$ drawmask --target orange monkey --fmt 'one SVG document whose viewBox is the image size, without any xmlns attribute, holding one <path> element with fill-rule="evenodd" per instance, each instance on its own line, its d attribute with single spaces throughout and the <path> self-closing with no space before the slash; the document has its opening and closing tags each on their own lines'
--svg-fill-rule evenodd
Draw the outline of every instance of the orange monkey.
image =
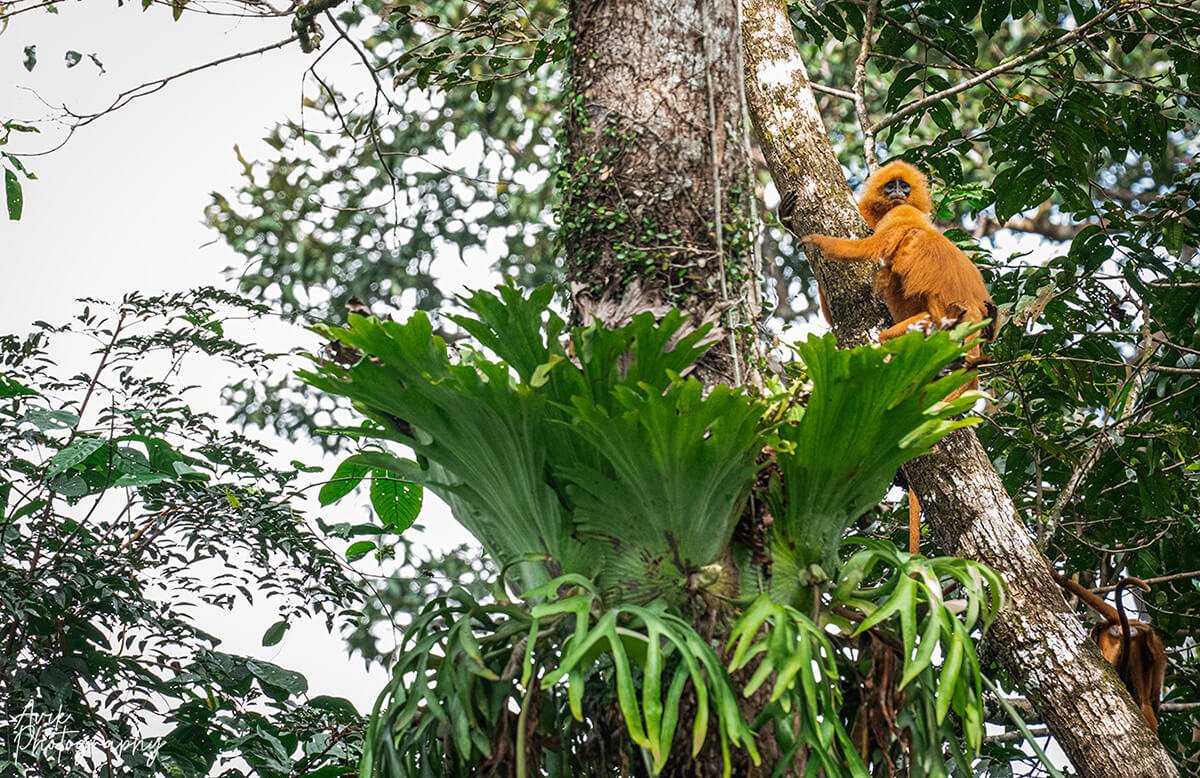
<svg viewBox="0 0 1200 778">
<path fill-rule="evenodd" d="M 1054 572 L 1053 576 L 1058 583 L 1078 597 L 1104 619 L 1093 627 L 1091 636 L 1106 660 L 1113 666 L 1152 729 L 1157 732 L 1157 712 L 1159 707 L 1166 663 L 1165 647 L 1161 638 L 1149 624 L 1141 621 L 1130 621 L 1125 612 L 1122 600 L 1122 589 L 1130 584 L 1148 592 L 1150 585 L 1138 578 L 1125 578 L 1118 582 L 1114 595 L 1116 604 L 1115 608 L 1087 588 Z"/>
<path fill-rule="evenodd" d="M 857 208 L 875 234 L 863 239 L 845 239 L 822 235 L 808 235 L 802 239 L 806 247 L 815 247 L 826 259 L 878 261 L 872 290 L 885 303 L 895 323 L 880 334 L 881 343 L 916 329 L 926 332 L 951 327 L 965 320 L 976 322 L 991 319 L 980 335 L 985 341 L 993 338 L 996 308 L 974 263 L 933 225 L 930 219 L 932 206 L 926 177 L 910 164 L 894 160 L 876 171 L 867 181 Z M 909 547 L 913 554 L 919 550 L 919 504 L 910 489 Z M 977 341 L 968 353 L 969 364 L 977 363 L 981 351 Z M 973 378 L 966 388 L 978 388 L 978 378 Z"/>
</svg>

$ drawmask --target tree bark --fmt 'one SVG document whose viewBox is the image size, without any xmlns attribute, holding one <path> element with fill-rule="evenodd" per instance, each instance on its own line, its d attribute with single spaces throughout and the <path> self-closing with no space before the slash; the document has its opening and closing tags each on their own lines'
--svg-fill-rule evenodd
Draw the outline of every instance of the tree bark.
<svg viewBox="0 0 1200 778">
<path fill-rule="evenodd" d="M 707 383 L 743 384 L 755 365 L 746 356 L 757 348 L 756 328 L 761 304 L 756 281 L 760 274 L 753 248 L 753 193 L 740 87 L 740 40 L 735 5 L 717 0 L 686 0 L 680 3 L 648 3 L 643 0 L 577 0 L 569 7 L 573 47 L 566 121 L 567 165 L 561 183 L 560 233 L 566 252 L 572 301 L 578 318 L 619 325 L 641 310 L 661 315 L 675 306 L 691 313 L 693 325 L 713 322 L 721 341 L 700 368 Z"/>
<path fill-rule="evenodd" d="M 932 454 L 907 464 L 904 472 L 917 495 L 937 541 L 945 551 L 984 562 L 998 571 L 1008 587 L 1008 603 L 987 636 L 987 651 L 1014 677 L 1080 774 L 1090 778 L 1178 776 L 1178 772 L 1113 671 L 1084 632 L 1050 576 L 1049 565 L 1022 525 L 995 469 L 972 431 L 958 430 L 941 443 Z M 867 228 L 851 202 L 821 118 L 781 0 L 740 0 L 743 14 L 747 100 L 768 164 L 781 192 L 796 192 L 797 202 L 791 227 L 799 234 L 863 235 Z M 866 263 L 845 263 L 844 275 L 830 270 L 821 258 L 810 258 L 828 299 L 835 328 L 843 342 L 862 343 L 888 322 L 880 307 L 860 303 L 872 270 Z"/>
<path fill-rule="evenodd" d="M 757 326 L 761 311 L 760 262 L 755 245 L 755 203 L 748 129 L 742 90 L 741 41 L 737 5 L 726 0 L 573 0 L 570 6 L 572 47 L 566 117 L 566 164 L 558 182 L 562 201 L 559 223 L 574 314 L 580 321 L 619 325 L 645 310 L 660 317 L 675 307 L 691 314 L 688 329 L 711 322 L 717 343 L 697 365 L 696 376 L 707 385 L 758 383 L 759 366 L 765 361 Z M 696 758 L 690 758 L 689 726 L 681 726 L 662 778 L 722 776 L 724 763 L 718 739 L 710 734 Z M 761 775 L 746 752 L 737 748 L 729 755 L 736 775 Z M 683 721 L 696 714 L 695 700 L 684 697 L 680 715 Z M 699 617 L 720 643 L 722 624 L 708 624 L 709 612 Z M 770 762 L 773 743 L 763 742 L 759 749 Z M 760 703 L 757 698 L 747 703 L 746 716 Z"/>
</svg>

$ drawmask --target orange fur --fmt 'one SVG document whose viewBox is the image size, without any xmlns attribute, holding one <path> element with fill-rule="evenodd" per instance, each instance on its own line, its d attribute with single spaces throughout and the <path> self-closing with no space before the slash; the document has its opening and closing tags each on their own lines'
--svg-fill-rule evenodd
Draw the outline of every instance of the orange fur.
<svg viewBox="0 0 1200 778">
<path fill-rule="evenodd" d="M 1131 585 L 1149 591 L 1149 585 L 1137 578 L 1124 578 L 1118 583 L 1115 593 L 1116 607 L 1109 605 L 1106 601 L 1077 582 L 1053 572 L 1053 576 L 1057 582 L 1102 616 L 1102 620 L 1093 627 L 1091 636 L 1103 656 L 1115 669 L 1152 729 L 1157 732 L 1158 727 L 1157 716 L 1165 674 L 1166 658 L 1165 647 L 1161 638 L 1148 623 L 1127 619 L 1122 602 L 1122 588 Z"/>
<path fill-rule="evenodd" d="M 978 322 L 994 316 L 994 305 L 979 271 L 966 255 L 932 225 L 929 216 L 932 209 L 926 177 L 911 165 L 897 161 L 883 166 L 869 178 L 859 203 L 859 211 L 875 234 L 858 240 L 819 235 L 805 236 L 805 242 L 814 246 L 828 259 L 879 261 L 873 284 L 874 292 L 887 306 L 896 324 L 881 335 L 881 343 L 917 326 L 928 331 L 952 326 L 965 320 Z M 884 186 L 898 180 L 910 187 L 903 197 L 885 195 Z M 983 337 L 991 338 L 990 325 Z M 978 346 L 971 356 L 978 357 Z"/>
<path fill-rule="evenodd" d="M 968 353 L 969 365 L 979 362 L 980 340 L 990 340 L 994 334 L 995 306 L 984 284 L 982 276 L 971 260 L 937 229 L 930 220 L 932 206 L 926 177 L 910 164 L 894 160 L 876 171 L 867 181 L 858 208 L 874 235 L 860 239 L 845 239 L 822 235 L 807 235 L 801 240 L 829 259 L 879 262 L 873 281 L 873 291 L 886 305 L 895 323 L 880 334 L 881 343 L 917 328 L 927 333 L 966 321 L 994 320 L 982 332 Z M 910 553 L 919 551 L 919 505 L 910 489 Z M 973 378 L 965 388 L 978 388 L 978 378 Z"/>
</svg>

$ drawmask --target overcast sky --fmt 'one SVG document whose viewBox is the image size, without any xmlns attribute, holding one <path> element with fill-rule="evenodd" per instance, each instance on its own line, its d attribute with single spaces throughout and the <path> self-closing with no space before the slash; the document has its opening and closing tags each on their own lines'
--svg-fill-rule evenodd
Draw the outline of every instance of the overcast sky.
<svg viewBox="0 0 1200 778">
<path fill-rule="evenodd" d="M 259 140 L 282 118 L 299 116 L 302 74 L 313 60 L 294 45 L 185 77 L 77 131 L 63 147 L 47 155 L 23 160 L 39 179 L 25 184 L 25 213 L 19 223 L 0 219 L 0 255 L 5 281 L 0 287 L 0 333 L 25 333 L 34 320 L 62 322 L 80 309 L 75 299 L 85 296 L 115 300 L 131 290 L 153 293 L 224 284 L 223 269 L 243 263 L 202 221 L 212 191 L 230 192 L 239 182 L 240 168 L 232 147 L 239 145 L 247 159 L 263 158 L 271 150 Z M 64 104 L 77 114 L 101 111 L 124 89 L 237 52 L 255 49 L 290 36 L 289 19 L 245 20 L 188 14 L 175 24 L 169 8 L 157 4 L 144 13 L 136 0 L 118 9 L 114 3 L 63 3 L 57 16 L 38 10 L 15 16 L 0 36 L 0 108 L 5 118 L 38 118 L 52 115 Z M 227 613 L 203 611 L 200 625 L 224 638 L 223 650 L 255 655 L 305 673 L 313 693 L 345 695 L 366 712 L 388 677 L 380 670 L 367 677 L 359 660 L 348 658 L 341 640 L 325 633 L 323 624 L 294 625 L 278 647 L 261 648 L 261 634 L 277 617 L 269 602 Z M 447 547 L 467 538 L 440 506 L 427 506 L 420 521 L 432 529 L 422 535 L 432 545 Z M 252 337 L 269 350 L 314 345 L 304 330 L 264 325 Z M 33 152 L 53 148 L 65 135 L 50 125 L 38 136 L 14 135 L 7 150 Z M 192 405 L 227 416 L 219 407 L 219 392 L 226 376 L 211 374 Z M 335 51 L 323 63 L 323 75 L 342 76 L 343 84 L 364 77 L 346 56 Z M 319 462 L 319 452 L 274 441 L 283 450 L 282 458 Z M 36 43 L 38 63 L 31 73 L 22 66 L 25 47 Z M 68 70 L 63 56 L 68 49 L 83 52 L 82 62 Z M 94 52 L 104 65 L 104 74 L 86 56 Z M 369 558 L 355 565 L 369 570 Z"/>
</svg>

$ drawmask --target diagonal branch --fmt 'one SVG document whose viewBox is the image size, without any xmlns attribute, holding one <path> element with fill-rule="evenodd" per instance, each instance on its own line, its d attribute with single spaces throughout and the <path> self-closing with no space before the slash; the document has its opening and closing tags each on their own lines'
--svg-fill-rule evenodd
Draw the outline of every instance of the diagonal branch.
<svg viewBox="0 0 1200 778">
<path fill-rule="evenodd" d="M 853 89 L 856 113 L 863 135 L 864 155 L 869 171 L 873 173 L 879 166 L 875 148 L 876 131 L 870 124 L 870 118 L 867 108 L 865 96 L 866 65 L 869 58 L 873 31 L 881 0 L 870 0 L 862 30 L 860 50 L 856 59 Z"/>
<path fill-rule="evenodd" d="M 1123 9 L 1131 10 L 1134 4 L 1128 0 L 1121 0 L 1083 24 L 1050 42 L 1034 48 L 1024 54 L 976 75 L 956 85 L 930 95 L 904 107 L 888 117 L 877 122 L 870 128 L 871 134 L 876 134 L 882 130 L 916 113 L 941 100 L 967 90 L 988 81 L 996 76 L 1015 69 L 1081 37 L 1094 27 L 1105 21 Z"/>
<path fill-rule="evenodd" d="M 1051 578 L 1049 565 L 1032 541 L 986 452 L 971 430 L 957 430 L 927 456 L 910 463 L 904 471 L 919 497 L 941 548 L 951 553 L 973 558 L 996 568 L 1008 587 L 1009 601 L 986 638 L 989 650 L 1044 717 L 1045 723 L 1084 778 L 1109 778 L 1120 775 L 1174 778 L 1179 774 L 1115 674 L 1088 639 Z M 834 150 L 814 108 L 815 101 L 781 0 L 742 0 L 747 98 L 767 164 L 780 189 L 795 201 L 786 222 L 796 233 L 863 234 L 865 225 L 855 210 L 843 207 L 850 195 L 839 166 L 827 164 Z M 857 312 L 835 304 L 829 310 L 840 338 L 861 343 L 886 321 L 875 307 Z M 838 263 L 852 269 L 846 277 L 827 273 L 829 262 L 813 256 L 815 269 L 830 300 L 850 299 L 872 270 L 866 263 Z"/>
</svg>

